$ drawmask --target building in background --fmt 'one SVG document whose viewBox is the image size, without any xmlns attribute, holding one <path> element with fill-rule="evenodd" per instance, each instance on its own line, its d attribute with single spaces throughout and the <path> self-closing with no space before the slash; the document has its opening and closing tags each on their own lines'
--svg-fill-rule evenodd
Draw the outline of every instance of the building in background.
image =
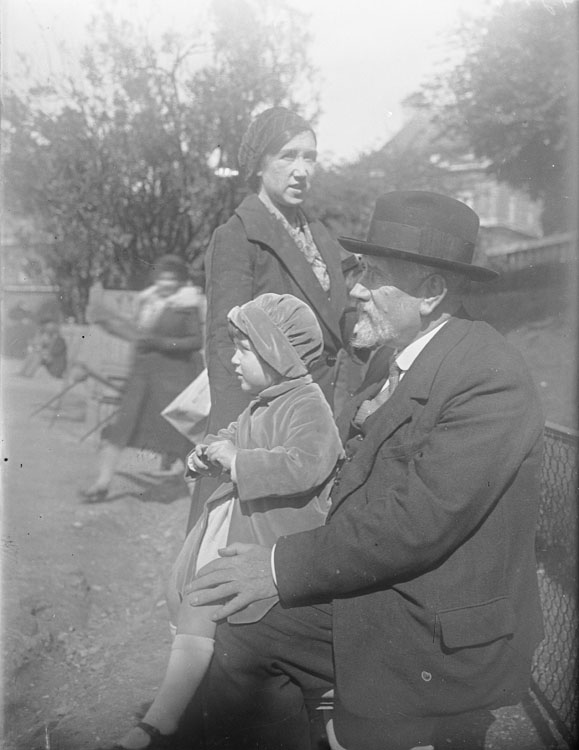
<svg viewBox="0 0 579 750">
<path fill-rule="evenodd" d="M 413 94 L 404 101 L 405 122 L 401 129 L 378 151 L 371 155 L 372 168 L 369 176 L 374 180 L 395 180 L 395 189 L 415 189 L 438 190 L 461 200 L 475 210 L 481 221 L 476 262 L 496 257 L 500 250 L 517 243 L 537 240 L 543 236 L 541 222 L 542 202 L 532 199 L 529 194 L 497 180 L 488 170 L 490 162 L 475 157 L 466 144 L 462 145 L 440 130 L 435 114 L 420 94 Z"/>
</svg>

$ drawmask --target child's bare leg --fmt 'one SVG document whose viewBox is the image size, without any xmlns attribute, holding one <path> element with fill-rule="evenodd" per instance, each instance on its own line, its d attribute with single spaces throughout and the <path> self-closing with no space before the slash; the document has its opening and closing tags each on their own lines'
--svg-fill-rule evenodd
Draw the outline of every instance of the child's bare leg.
<svg viewBox="0 0 579 750">
<path fill-rule="evenodd" d="M 173 643 L 165 676 L 152 705 L 147 712 L 143 721 L 157 728 L 162 734 L 169 735 L 176 731 L 179 721 L 206 673 L 213 655 L 215 624 L 210 618 L 219 606 L 191 607 L 185 598 L 179 610 L 177 626 L 177 634 Z M 146 748 L 150 741 L 150 736 L 138 727 L 134 727 L 120 742 L 122 747 L 134 749 Z"/>
</svg>

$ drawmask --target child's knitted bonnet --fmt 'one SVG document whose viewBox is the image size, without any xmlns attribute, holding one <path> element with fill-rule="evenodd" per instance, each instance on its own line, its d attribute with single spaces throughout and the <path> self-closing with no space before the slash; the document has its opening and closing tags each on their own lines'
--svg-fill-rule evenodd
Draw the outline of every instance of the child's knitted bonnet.
<svg viewBox="0 0 579 750">
<path fill-rule="evenodd" d="M 310 367 L 323 352 L 323 335 L 315 314 L 306 303 L 289 294 L 265 293 L 242 305 L 234 307 L 228 314 L 228 319 L 250 340 L 256 351 L 270 366 L 286 378 L 296 378 L 307 374 Z"/>
</svg>

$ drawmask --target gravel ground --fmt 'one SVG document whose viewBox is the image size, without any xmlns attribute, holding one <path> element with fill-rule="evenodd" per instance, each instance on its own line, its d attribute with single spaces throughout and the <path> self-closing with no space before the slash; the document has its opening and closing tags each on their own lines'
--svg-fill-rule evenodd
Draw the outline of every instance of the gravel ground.
<svg viewBox="0 0 579 750">
<path fill-rule="evenodd" d="M 79 416 L 79 403 L 73 392 L 64 403 L 60 418 L 50 427 L 51 410 L 28 416 L 63 385 L 40 373 L 31 381 L 14 376 L 16 363 L 6 362 L 4 369 L 4 411 L 6 418 L 3 455 L 5 508 L 2 543 L 4 576 L 3 604 L 4 654 L 4 750 L 82 750 L 109 743 L 131 725 L 141 706 L 151 700 L 162 673 L 170 643 L 163 593 L 164 580 L 183 538 L 189 503 L 185 482 L 153 475 L 159 459 L 129 450 L 111 489 L 111 501 L 93 506 L 80 503 L 77 490 L 89 483 L 95 473 L 96 441 L 79 442 L 86 429 L 85 423 L 70 418 Z"/>
<path fill-rule="evenodd" d="M 4 713 L 3 746 L 4 750 L 85 750 L 110 744 L 130 726 L 152 698 L 162 675 L 170 644 L 163 594 L 163 582 L 183 538 L 189 503 L 184 481 L 155 475 L 158 458 L 129 450 L 107 502 L 97 505 L 81 504 L 76 492 L 94 477 L 97 445 L 95 438 L 80 442 L 85 430 L 82 398 L 73 391 L 62 405 L 59 418 L 51 425 L 51 410 L 30 417 L 32 411 L 58 391 L 63 384 L 40 372 L 32 381 L 16 376 L 20 362 L 7 360 L 2 363 L 4 415 L 2 484 L 5 496 L 2 536 L 3 586 L 2 596 Z M 487 750 L 537 750 L 560 747 L 544 721 L 543 735 L 539 735 L 521 706 L 496 713 L 498 718 L 488 734 Z"/>
</svg>

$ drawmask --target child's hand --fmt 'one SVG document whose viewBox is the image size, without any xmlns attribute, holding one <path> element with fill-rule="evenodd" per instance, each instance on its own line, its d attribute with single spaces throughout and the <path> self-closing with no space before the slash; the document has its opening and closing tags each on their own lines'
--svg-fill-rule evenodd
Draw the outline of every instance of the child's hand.
<svg viewBox="0 0 579 750">
<path fill-rule="evenodd" d="M 187 459 L 187 464 L 188 468 L 197 473 L 202 474 L 208 474 L 211 470 L 206 454 L 207 445 L 202 444 L 198 444 L 195 448 L 189 455 Z"/>
<path fill-rule="evenodd" d="M 206 449 L 206 456 L 209 461 L 220 464 L 225 471 L 231 471 L 232 464 L 238 450 L 230 440 L 224 440 L 210 444 Z"/>
</svg>

